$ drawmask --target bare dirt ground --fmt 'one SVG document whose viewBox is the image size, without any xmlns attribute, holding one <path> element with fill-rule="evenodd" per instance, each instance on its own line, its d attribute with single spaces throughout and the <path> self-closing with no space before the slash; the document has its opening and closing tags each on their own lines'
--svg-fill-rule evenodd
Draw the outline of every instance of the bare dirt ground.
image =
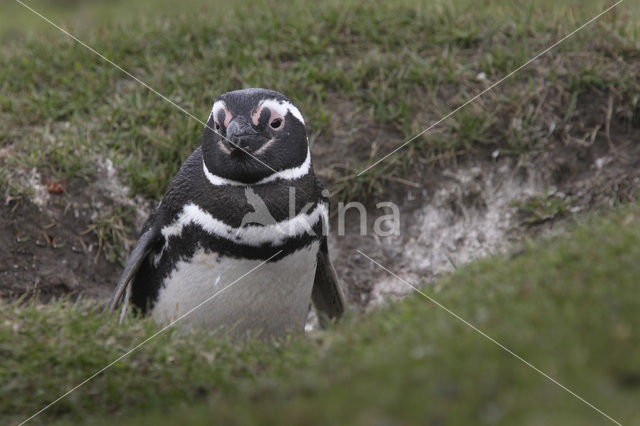
<svg viewBox="0 0 640 426">
<path fill-rule="evenodd" d="M 399 297 L 412 290 L 357 253 L 358 249 L 379 261 L 411 283 L 430 282 L 464 264 L 484 256 L 515 249 L 522 238 L 559 233 L 576 218 L 591 212 L 637 199 L 640 195 L 640 130 L 619 122 L 612 123 L 609 137 L 603 134 L 587 144 L 576 140 L 554 143 L 548 151 L 518 158 L 501 156 L 495 151 L 486 150 L 473 158 L 464 158 L 454 167 L 444 167 L 410 177 L 409 181 L 425 183 L 421 188 L 407 186 L 390 191 L 391 198 L 400 205 L 401 218 L 400 235 L 395 237 L 377 238 L 373 235 L 359 236 L 359 217 L 355 211 L 350 212 L 346 236 L 333 238 L 334 261 L 353 305 L 364 307 L 382 302 L 385 297 Z M 383 213 L 379 210 L 369 217 L 368 230 L 373 230 L 373 219 Z"/>
<path fill-rule="evenodd" d="M 69 295 L 73 297 L 82 296 L 102 302 L 108 298 L 121 271 L 120 262 L 125 251 L 130 249 L 133 237 L 148 207 L 148 203 L 130 200 L 127 196 L 127 189 L 118 181 L 111 163 L 106 161 L 96 170 L 96 179 L 89 183 L 82 180 L 63 181 L 57 180 L 45 171 L 15 172 L 14 178 L 28 183 L 33 194 L 29 197 L 12 198 L 8 193 L 4 195 L 4 202 L 0 204 L 0 298 L 11 300 L 21 297 L 46 301 L 54 297 Z M 117 233 L 125 247 L 114 247 L 111 243 Z"/>
<path fill-rule="evenodd" d="M 42 211 L 32 203 L 24 201 L 13 201 L 0 207 L 0 292 L 2 298 L 13 299 L 24 295 L 46 301 L 52 297 L 67 294 L 84 294 L 89 297 L 103 300 L 109 292 L 108 281 L 115 279 L 116 267 L 98 252 L 99 242 L 97 236 L 91 233 L 82 234 L 89 227 L 84 217 L 73 215 L 77 210 L 67 210 L 64 205 L 48 206 L 46 211 Z"/>
<path fill-rule="evenodd" d="M 479 150 L 475 155 L 458 158 L 456 162 L 416 170 L 384 191 L 363 201 L 368 207 L 367 236 L 359 235 L 359 215 L 353 210 L 347 215 L 346 235 L 338 236 L 335 216 L 330 243 L 333 258 L 351 304 L 361 309 L 380 303 L 387 297 L 399 297 L 410 290 L 357 253 L 358 249 L 377 259 L 402 277 L 414 283 L 429 282 L 463 264 L 483 256 L 512 249 L 525 237 L 559 232 L 578 215 L 612 205 L 637 199 L 640 194 L 640 129 L 625 120 L 607 117 L 597 108 L 587 105 L 580 123 L 569 131 L 550 137 L 545 150 L 515 157 L 490 148 Z M 93 181 L 58 182 L 45 171 L 16 172 L 15 177 L 28 183 L 33 196 L 14 200 L 7 192 L 0 206 L 0 298 L 13 299 L 23 296 L 43 300 L 65 295 L 84 296 L 102 302 L 108 298 L 121 271 L 121 262 L 149 211 L 152 202 L 139 199 L 132 201 L 110 162 L 104 159 L 94 159 L 98 165 Z M 341 135 L 342 143 L 314 145 L 314 163 L 319 175 L 330 181 L 342 160 L 360 152 L 369 155 L 372 146 L 382 155 L 400 138 L 386 131 L 364 130 L 351 136 Z M 374 219 L 387 212 L 376 208 L 376 202 L 393 200 L 400 208 L 400 236 L 377 238 L 372 232 Z M 113 241 L 125 241 L 115 248 Z"/>
</svg>

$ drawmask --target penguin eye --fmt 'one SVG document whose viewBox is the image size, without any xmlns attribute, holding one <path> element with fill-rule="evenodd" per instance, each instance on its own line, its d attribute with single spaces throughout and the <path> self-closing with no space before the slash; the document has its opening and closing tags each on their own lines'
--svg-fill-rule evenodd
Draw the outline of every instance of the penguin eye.
<svg viewBox="0 0 640 426">
<path fill-rule="evenodd" d="M 270 126 L 274 129 L 278 129 L 281 125 L 282 123 L 282 119 L 280 118 L 276 118 L 270 122 Z"/>
<path fill-rule="evenodd" d="M 219 123 L 217 122 L 215 122 L 215 129 L 216 131 L 220 131 L 221 127 Z"/>
</svg>

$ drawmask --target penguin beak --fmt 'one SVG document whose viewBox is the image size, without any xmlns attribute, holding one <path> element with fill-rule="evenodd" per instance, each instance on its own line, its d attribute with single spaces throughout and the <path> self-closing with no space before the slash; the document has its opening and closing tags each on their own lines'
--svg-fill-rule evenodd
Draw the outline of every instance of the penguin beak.
<svg viewBox="0 0 640 426">
<path fill-rule="evenodd" d="M 261 134 L 254 129 L 250 122 L 242 117 L 236 117 L 228 125 L 226 133 L 228 147 L 231 153 L 239 151 L 254 152 L 264 145 L 268 141 L 267 137 Z M 230 140 L 233 143 L 229 143 Z"/>
</svg>

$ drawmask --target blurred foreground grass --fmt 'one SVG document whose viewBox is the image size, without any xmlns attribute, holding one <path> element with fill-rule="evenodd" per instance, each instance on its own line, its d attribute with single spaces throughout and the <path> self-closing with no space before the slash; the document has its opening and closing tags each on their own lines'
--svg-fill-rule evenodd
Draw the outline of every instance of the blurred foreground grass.
<svg viewBox="0 0 640 426">
<path fill-rule="evenodd" d="M 364 316 L 351 316 L 332 330 L 276 342 L 247 341 L 239 344 L 201 332 L 184 334 L 174 330 L 164 333 L 36 418 L 35 423 L 67 422 L 112 424 L 116 419 L 127 419 L 128 424 L 382 424 L 607 424 L 605 418 L 422 297 L 415 295 Z M 458 270 L 452 277 L 423 288 L 425 292 L 623 424 L 640 423 L 640 297 L 640 205 L 623 207 L 603 218 L 589 220 L 564 237 L 529 244 L 517 255 L 489 258 Z M 88 304 L 62 302 L 43 305 L 0 305 L 0 370 L 2 423 L 15 422 L 30 415 L 158 329 L 149 321 L 132 321 L 120 327 Z M 208 308 L 215 309 L 215 299 Z"/>
</svg>

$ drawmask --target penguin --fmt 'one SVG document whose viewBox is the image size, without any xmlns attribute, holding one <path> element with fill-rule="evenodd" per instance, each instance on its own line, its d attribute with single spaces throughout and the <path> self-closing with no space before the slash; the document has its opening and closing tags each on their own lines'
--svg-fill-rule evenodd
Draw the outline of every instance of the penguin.
<svg viewBox="0 0 640 426">
<path fill-rule="evenodd" d="M 160 325 L 180 319 L 188 327 L 222 330 L 236 336 L 253 335 L 270 338 L 303 331 L 311 303 L 315 306 L 321 326 L 341 317 L 346 306 L 336 273 L 330 261 L 327 240 L 328 218 L 328 193 L 314 174 L 305 123 L 299 110 L 288 97 L 273 90 L 253 88 L 227 92 L 215 100 L 203 133 L 202 144 L 186 160 L 170 183 L 163 198 L 149 216 L 131 253 L 109 304 L 111 312 L 122 306 L 121 319 L 130 306 L 141 315 L 149 315 Z"/>
</svg>

